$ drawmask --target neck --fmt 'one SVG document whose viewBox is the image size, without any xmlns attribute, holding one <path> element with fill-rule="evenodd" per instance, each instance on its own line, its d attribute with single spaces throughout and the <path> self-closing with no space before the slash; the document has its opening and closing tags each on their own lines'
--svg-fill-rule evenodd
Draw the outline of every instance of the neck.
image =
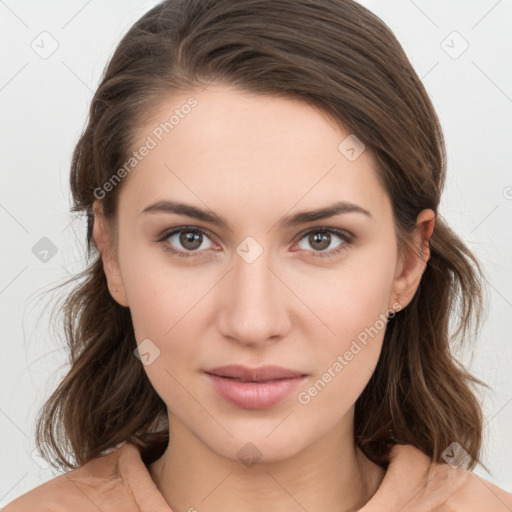
<svg viewBox="0 0 512 512">
<path fill-rule="evenodd" d="M 355 511 L 364 506 L 377 490 L 384 476 L 384 469 L 368 460 L 353 442 L 352 428 L 333 431 L 288 459 L 269 462 L 259 462 L 251 466 L 218 455 L 198 439 L 181 423 L 174 421 L 170 427 L 171 433 L 167 450 L 160 458 L 149 466 L 149 471 L 156 485 L 174 512 L 198 511 L 207 512 L 242 512 L 306 511 L 311 512 L 330 510 L 338 512 Z"/>
</svg>

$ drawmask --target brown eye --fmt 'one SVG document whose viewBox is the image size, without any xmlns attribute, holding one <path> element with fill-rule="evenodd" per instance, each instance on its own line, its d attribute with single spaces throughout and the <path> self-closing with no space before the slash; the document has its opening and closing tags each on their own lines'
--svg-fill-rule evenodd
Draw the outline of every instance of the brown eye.
<svg viewBox="0 0 512 512">
<path fill-rule="evenodd" d="M 318 233 L 314 234 L 309 234 L 308 241 L 313 248 L 317 250 L 324 250 L 328 248 L 331 242 L 331 237 L 330 233 Z"/>
<path fill-rule="evenodd" d="M 337 255 L 348 247 L 352 241 L 353 236 L 346 231 L 333 228 L 315 228 L 305 233 L 301 238 L 299 242 L 299 247 L 307 252 L 313 257 L 333 257 Z M 306 246 L 300 244 L 303 240 L 307 241 Z M 335 244 L 337 238 L 339 242 Z"/>
<path fill-rule="evenodd" d="M 183 231 L 179 234 L 179 241 L 183 248 L 187 250 L 193 251 L 198 249 L 201 245 L 203 237 L 201 232 L 189 230 Z"/>
<path fill-rule="evenodd" d="M 205 249 L 209 249 L 214 246 L 206 232 L 203 229 L 187 227 L 180 227 L 164 233 L 158 240 L 163 245 L 164 249 L 179 256 L 195 256 L 205 252 Z M 210 245 L 205 245 L 205 241 L 209 242 Z"/>
</svg>

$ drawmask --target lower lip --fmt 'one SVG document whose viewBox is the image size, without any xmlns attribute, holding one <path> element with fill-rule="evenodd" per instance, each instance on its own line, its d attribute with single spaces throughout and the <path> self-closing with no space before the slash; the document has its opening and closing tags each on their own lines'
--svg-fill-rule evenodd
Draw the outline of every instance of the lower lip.
<svg viewBox="0 0 512 512">
<path fill-rule="evenodd" d="M 237 407 L 245 409 L 262 409 L 270 407 L 276 404 L 290 394 L 304 380 L 305 376 L 296 377 L 263 382 L 242 382 L 232 378 L 222 377 L 206 373 L 216 392 L 224 399 Z"/>
</svg>

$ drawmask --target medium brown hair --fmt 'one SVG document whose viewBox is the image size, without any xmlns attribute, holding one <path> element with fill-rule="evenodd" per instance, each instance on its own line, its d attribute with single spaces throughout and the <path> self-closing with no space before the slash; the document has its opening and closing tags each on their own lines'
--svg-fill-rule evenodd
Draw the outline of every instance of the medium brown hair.
<svg viewBox="0 0 512 512">
<path fill-rule="evenodd" d="M 55 467 L 75 468 L 128 440 L 141 446 L 146 463 L 161 455 L 168 441 L 166 405 L 154 390 L 140 361 L 134 356 L 136 342 L 129 308 L 122 307 L 110 295 L 100 256 L 91 237 L 95 194 L 124 164 L 134 148 L 135 133 L 163 99 L 178 91 L 193 91 L 212 83 L 226 84 L 251 93 L 302 100 L 328 114 L 374 152 L 378 166 L 377 173 L 391 199 L 399 249 L 409 251 L 418 213 L 425 208 L 436 211 L 436 225 L 430 242 L 431 256 L 411 303 L 389 320 L 377 368 L 355 405 L 355 442 L 370 460 L 385 467 L 392 443 L 412 444 L 437 461 L 452 442 L 458 442 L 470 455 L 470 469 L 479 461 L 483 420 L 479 402 L 471 387 L 479 382 L 458 363 L 451 351 L 454 340 L 464 341 L 478 328 L 482 305 L 481 269 L 471 252 L 442 219 L 437 209 L 445 180 L 446 156 L 442 131 L 436 113 L 423 85 L 391 30 L 376 16 L 353 0 L 166 0 L 147 12 L 125 35 L 108 64 L 91 104 L 87 125 L 74 150 L 70 181 L 74 203 L 71 210 L 88 214 L 87 244 L 89 261 L 76 286 L 63 305 L 65 332 L 70 352 L 70 370 L 39 413 L 36 440 Z M 104 216 L 113 227 L 116 222 L 118 199 L 126 178 L 101 199 Z"/>
</svg>

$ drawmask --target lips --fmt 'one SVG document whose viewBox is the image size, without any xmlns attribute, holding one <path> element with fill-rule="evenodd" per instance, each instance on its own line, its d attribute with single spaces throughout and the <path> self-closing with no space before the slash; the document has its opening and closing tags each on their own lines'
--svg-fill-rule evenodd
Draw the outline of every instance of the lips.
<svg viewBox="0 0 512 512">
<path fill-rule="evenodd" d="M 274 365 L 268 365 L 253 369 L 239 365 L 227 365 L 225 366 L 219 367 L 206 371 L 206 373 L 223 377 L 235 379 L 244 382 L 263 382 L 301 377 L 306 374 Z"/>
<path fill-rule="evenodd" d="M 273 406 L 288 396 L 303 382 L 307 375 L 303 373 L 277 366 L 269 365 L 254 369 L 237 365 L 228 365 L 209 370 L 205 372 L 212 387 L 221 398 L 238 408 L 247 409 L 265 409 Z"/>
</svg>

